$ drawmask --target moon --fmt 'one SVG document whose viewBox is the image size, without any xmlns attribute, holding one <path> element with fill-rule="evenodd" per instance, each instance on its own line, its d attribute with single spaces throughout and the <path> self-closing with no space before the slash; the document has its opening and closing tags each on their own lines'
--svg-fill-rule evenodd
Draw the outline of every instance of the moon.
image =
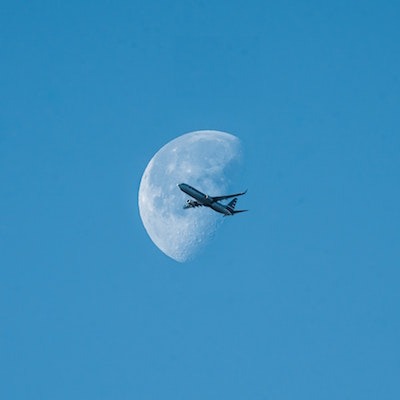
<svg viewBox="0 0 400 400">
<path fill-rule="evenodd" d="M 139 212 L 144 226 L 153 243 L 166 255 L 179 262 L 184 262 L 192 259 L 210 242 L 223 219 L 222 215 L 206 207 L 201 207 L 190 209 L 182 209 L 189 197 L 176 186 L 180 183 L 188 183 L 204 193 L 214 196 L 226 194 L 231 185 L 232 181 L 238 174 L 242 159 L 242 146 L 240 140 L 234 135 L 224 132 L 213 130 L 203 130 L 185 134 L 174 139 L 162 147 L 153 157 L 148 164 L 141 179 L 138 196 Z"/>
</svg>

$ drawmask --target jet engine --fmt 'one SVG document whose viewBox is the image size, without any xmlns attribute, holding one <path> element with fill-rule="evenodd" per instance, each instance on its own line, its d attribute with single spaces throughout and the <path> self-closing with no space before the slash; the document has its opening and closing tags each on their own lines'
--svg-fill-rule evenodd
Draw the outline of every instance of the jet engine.
<svg viewBox="0 0 400 400">
<path fill-rule="evenodd" d="M 199 203 L 193 200 L 188 199 L 186 202 L 186 206 L 185 204 L 184 208 L 190 208 L 199 206 Z"/>
</svg>

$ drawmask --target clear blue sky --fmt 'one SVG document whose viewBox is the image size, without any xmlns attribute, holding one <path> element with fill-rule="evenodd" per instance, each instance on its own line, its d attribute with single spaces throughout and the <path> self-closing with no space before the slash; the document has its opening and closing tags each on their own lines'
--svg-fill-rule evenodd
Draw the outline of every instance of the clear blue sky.
<svg viewBox="0 0 400 400">
<path fill-rule="evenodd" d="M 0 14 L 0 235 L 0 399 L 37 399 L 157 399 L 400 399 L 400 209 L 400 51 L 400 7 L 398 1 L 273 1 L 63 1 L 1 1 Z M 136 193 L 146 163 L 161 146 L 180 134 L 199 129 L 217 129 L 239 135 L 248 153 L 245 187 L 250 189 L 242 204 L 252 211 L 225 221 L 215 240 L 201 257 L 189 264 L 179 264 L 163 255 L 148 238 L 139 218 Z"/>
</svg>

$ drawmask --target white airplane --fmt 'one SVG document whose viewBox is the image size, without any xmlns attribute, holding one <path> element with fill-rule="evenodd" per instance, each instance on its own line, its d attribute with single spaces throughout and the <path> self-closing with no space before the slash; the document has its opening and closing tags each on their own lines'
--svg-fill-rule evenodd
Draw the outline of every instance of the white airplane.
<svg viewBox="0 0 400 400">
<path fill-rule="evenodd" d="M 201 192 L 186 183 L 182 183 L 177 186 L 182 190 L 182 191 L 190 196 L 196 200 L 188 199 L 184 207 L 185 209 L 190 208 L 199 207 L 203 206 L 212 208 L 213 210 L 222 214 L 225 216 L 230 216 L 239 213 L 244 212 L 249 210 L 234 210 L 237 200 L 237 196 L 244 195 L 247 191 L 230 195 L 212 197 Z M 228 199 L 233 198 L 227 205 L 220 203 L 220 200 Z"/>
</svg>

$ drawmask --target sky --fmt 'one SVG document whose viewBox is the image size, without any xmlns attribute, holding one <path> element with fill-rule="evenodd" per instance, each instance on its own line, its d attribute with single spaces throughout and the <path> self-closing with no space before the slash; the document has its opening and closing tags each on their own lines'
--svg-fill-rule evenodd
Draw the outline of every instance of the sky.
<svg viewBox="0 0 400 400">
<path fill-rule="evenodd" d="M 400 3 L 393 1 L 202 1 L 15 1 L 0 2 L 0 319 L 0 398 L 9 400 L 32 399 L 261 399 L 400 399 L 400 261 L 400 134 L 400 63 L 399 38 Z M 249 188 L 239 204 L 251 212 L 226 219 L 208 248 L 196 260 L 181 265 L 163 254 L 150 240 L 139 218 L 137 196 L 140 180 L 147 163 L 160 147 L 179 135 L 201 129 L 216 129 L 237 135 L 244 144 L 246 172 L 238 190 Z"/>
</svg>

